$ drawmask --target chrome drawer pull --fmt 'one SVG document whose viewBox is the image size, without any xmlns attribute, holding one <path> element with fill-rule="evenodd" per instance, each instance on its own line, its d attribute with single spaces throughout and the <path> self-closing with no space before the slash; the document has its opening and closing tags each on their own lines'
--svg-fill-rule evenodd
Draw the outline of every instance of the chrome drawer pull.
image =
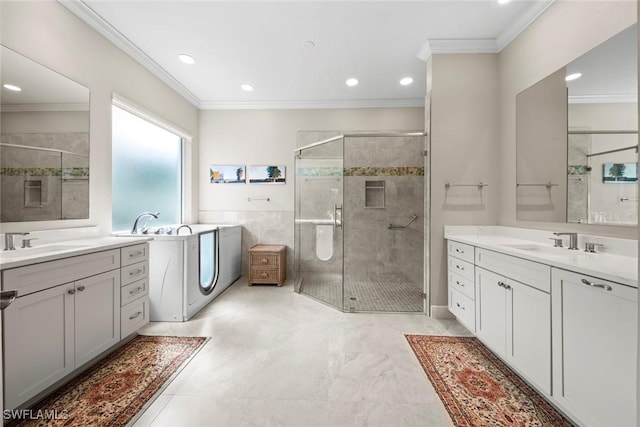
<svg viewBox="0 0 640 427">
<path fill-rule="evenodd" d="M 456 303 L 457 307 L 463 310 L 465 310 L 465 307 L 460 305 L 459 303 Z"/>
<path fill-rule="evenodd" d="M 84 291 L 85 290 L 85 286 L 78 286 L 77 290 L 80 292 Z"/>
<path fill-rule="evenodd" d="M 462 287 L 464 287 L 466 286 L 462 283 L 456 280 L 456 284 Z"/>
<path fill-rule="evenodd" d="M 143 290 L 143 287 L 140 286 L 134 289 L 129 292 L 129 295 L 133 295 L 138 293 Z"/>
<path fill-rule="evenodd" d="M 456 264 L 456 268 L 460 270 L 464 270 L 462 271 L 466 270 L 464 268 L 459 266 L 459 265 Z"/>
<path fill-rule="evenodd" d="M 498 280 L 497 285 L 500 287 L 506 288 L 507 285 L 503 282 L 499 281 Z"/>
<path fill-rule="evenodd" d="M 586 279 L 582 279 L 581 282 L 586 285 L 597 288 L 600 288 L 608 291 L 612 291 L 613 288 L 611 286 L 603 284 L 599 284 L 591 282 Z"/>
<path fill-rule="evenodd" d="M 74 289 L 70 289 L 66 292 L 71 295 L 72 295 L 76 293 L 76 290 Z"/>
<path fill-rule="evenodd" d="M 143 270 L 142 269 L 138 269 L 129 273 L 129 276 L 132 276 L 137 275 L 143 273 Z"/>
<path fill-rule="evenodd" d="M 132 320 L 140 316 L 142 313 L 143 312 L 139 311 L 133 315 L 129 317 L 129 320 Z"/>
<path fill-rule="evenodd" d="M 134 253 L 130 253 L 129 256 L 129 258 L 131 258 L 143 255 L 143 252 L 142 251 L 138 251 Z"/>
<path fill-rule="evenodd" d="M 454 250 L 458 253 L 464 254 L 464 250 L 461 250 L 457 248 Z"/>
</svg>

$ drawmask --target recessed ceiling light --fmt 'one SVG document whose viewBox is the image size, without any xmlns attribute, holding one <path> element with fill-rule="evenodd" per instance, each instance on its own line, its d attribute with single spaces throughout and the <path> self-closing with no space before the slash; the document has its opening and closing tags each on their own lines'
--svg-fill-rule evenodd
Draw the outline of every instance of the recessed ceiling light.
<svg viewBox="0 0 640 427">
<path fill-rule="evenodd" d="M 303 47 L 306 48 L 311 49 L 315 47 L 316 46 L 315 42 L 311 40 L 308 40 L 303 42 Z"/>
<path fill-rule="evenodd" d="M 358 81 L 356 78 L 350 78 L 345 81 L 346 85 L 352 87 L 358 85 L 359 82 Z"/>
<path fill-rule="evenodd" d="M 583 75 L 580 73 L 572 73 L 574 74 L 567 75 L 565 78 L 566 81 L 572 81 L 577 79 L 581 77 Z"/>
<path fill-rule="evenodd" d="M 413 78 L 411 77 L 405 77 L 400 80 L 400 84 L 404 86 L 405 86 L 409 85 L 413 83 Z"/>
<path fill-rule="evenodd" d="M 246 83 L 241 85 L 241 89 L 245 91 L 250 92 L 254 90 L 254 87 L 251 85 Z"/>
<path fill-rule="evenodd" d="M 18 86 L 10 84 L 4 84 L 3 87 L 9 90 L 19 92 L 23 90 Z"/>
<path fill-rule="evenodd" d="M 178 57 L 179 60 L 184 63 L 190 65 L 195 63 L 195 59 L 191 56 L 186 54 L 179 54 Z"/>
<path fill-rule="evenodd" d="M 497 3 L 501 5 L 503 5 L 508 3 L 512 0 L 497 0 Z"/>
</svg>

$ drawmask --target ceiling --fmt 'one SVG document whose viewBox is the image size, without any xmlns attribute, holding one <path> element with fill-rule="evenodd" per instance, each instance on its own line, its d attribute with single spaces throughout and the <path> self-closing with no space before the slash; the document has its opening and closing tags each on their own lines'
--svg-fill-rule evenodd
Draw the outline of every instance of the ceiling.
<svg viewBox="0 0 640 427">
<path fill-rule="evenodd" d="M 58 0 L 65 6 L 136 59 L 199 108 L 324 108 L 347 107 L 423 106 L 426 84 L 424 59 L 432 52 L 498 52 L 551 4 L 554 0 L 515 0 L 501 6 L 496 0 L 360 1 L 192 1 L 162 0 L 158 1 Z M 190 55 L 197 61 L 192 65 L 185 65 L 176 58 L 182 53 Z M 353 76 L 359 80 L 358 86 L 348 87 L 344 82 Z M 402 77 L 413 77 L 412 85 L 401 86 L 399 82 Z M 253 92 L 245 92 L 239 87 L 246 82 L 254 87 Z"/>
</svg>

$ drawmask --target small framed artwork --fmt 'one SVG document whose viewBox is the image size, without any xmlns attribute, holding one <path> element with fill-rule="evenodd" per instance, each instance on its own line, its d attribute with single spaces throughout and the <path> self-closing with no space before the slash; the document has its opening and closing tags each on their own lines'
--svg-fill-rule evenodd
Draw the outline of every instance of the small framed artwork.
<svg viewBox="0 0 640 427">
<path fill-rule="evenodd" d="M 249 183 L 274 184 L 286 184 L 286 167 L 281 165 L 253 165 L 249 167 Z"/>
<path fill-rule="evenodd" d="M 245 166 L 243 165 L 210 165 L 210 183 L 223 183 L 228 184 L 237 183 L 244 184 L 246 183 Z"/>
<path fill-rule="evenodd" d="M 636 183 L 638 180 L 637 163 L 603 163 L 603 183 Z"/>
</svg>

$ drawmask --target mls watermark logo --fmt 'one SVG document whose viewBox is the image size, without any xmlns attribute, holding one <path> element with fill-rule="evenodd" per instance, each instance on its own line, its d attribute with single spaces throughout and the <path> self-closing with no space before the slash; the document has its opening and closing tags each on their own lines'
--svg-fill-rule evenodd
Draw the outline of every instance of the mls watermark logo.
<svg viewBox="0 0 640 427">
<path fill-rule="evenodd" d="M 3 411 L 3 419 L 6 420 L 65 420 L 69 418 L 69 413 L 65 410 L 53 410 L 41 409 L 37 410 L 29 409 L 23 409 L 7 410 L 9 409 Z"/>
</svg>

